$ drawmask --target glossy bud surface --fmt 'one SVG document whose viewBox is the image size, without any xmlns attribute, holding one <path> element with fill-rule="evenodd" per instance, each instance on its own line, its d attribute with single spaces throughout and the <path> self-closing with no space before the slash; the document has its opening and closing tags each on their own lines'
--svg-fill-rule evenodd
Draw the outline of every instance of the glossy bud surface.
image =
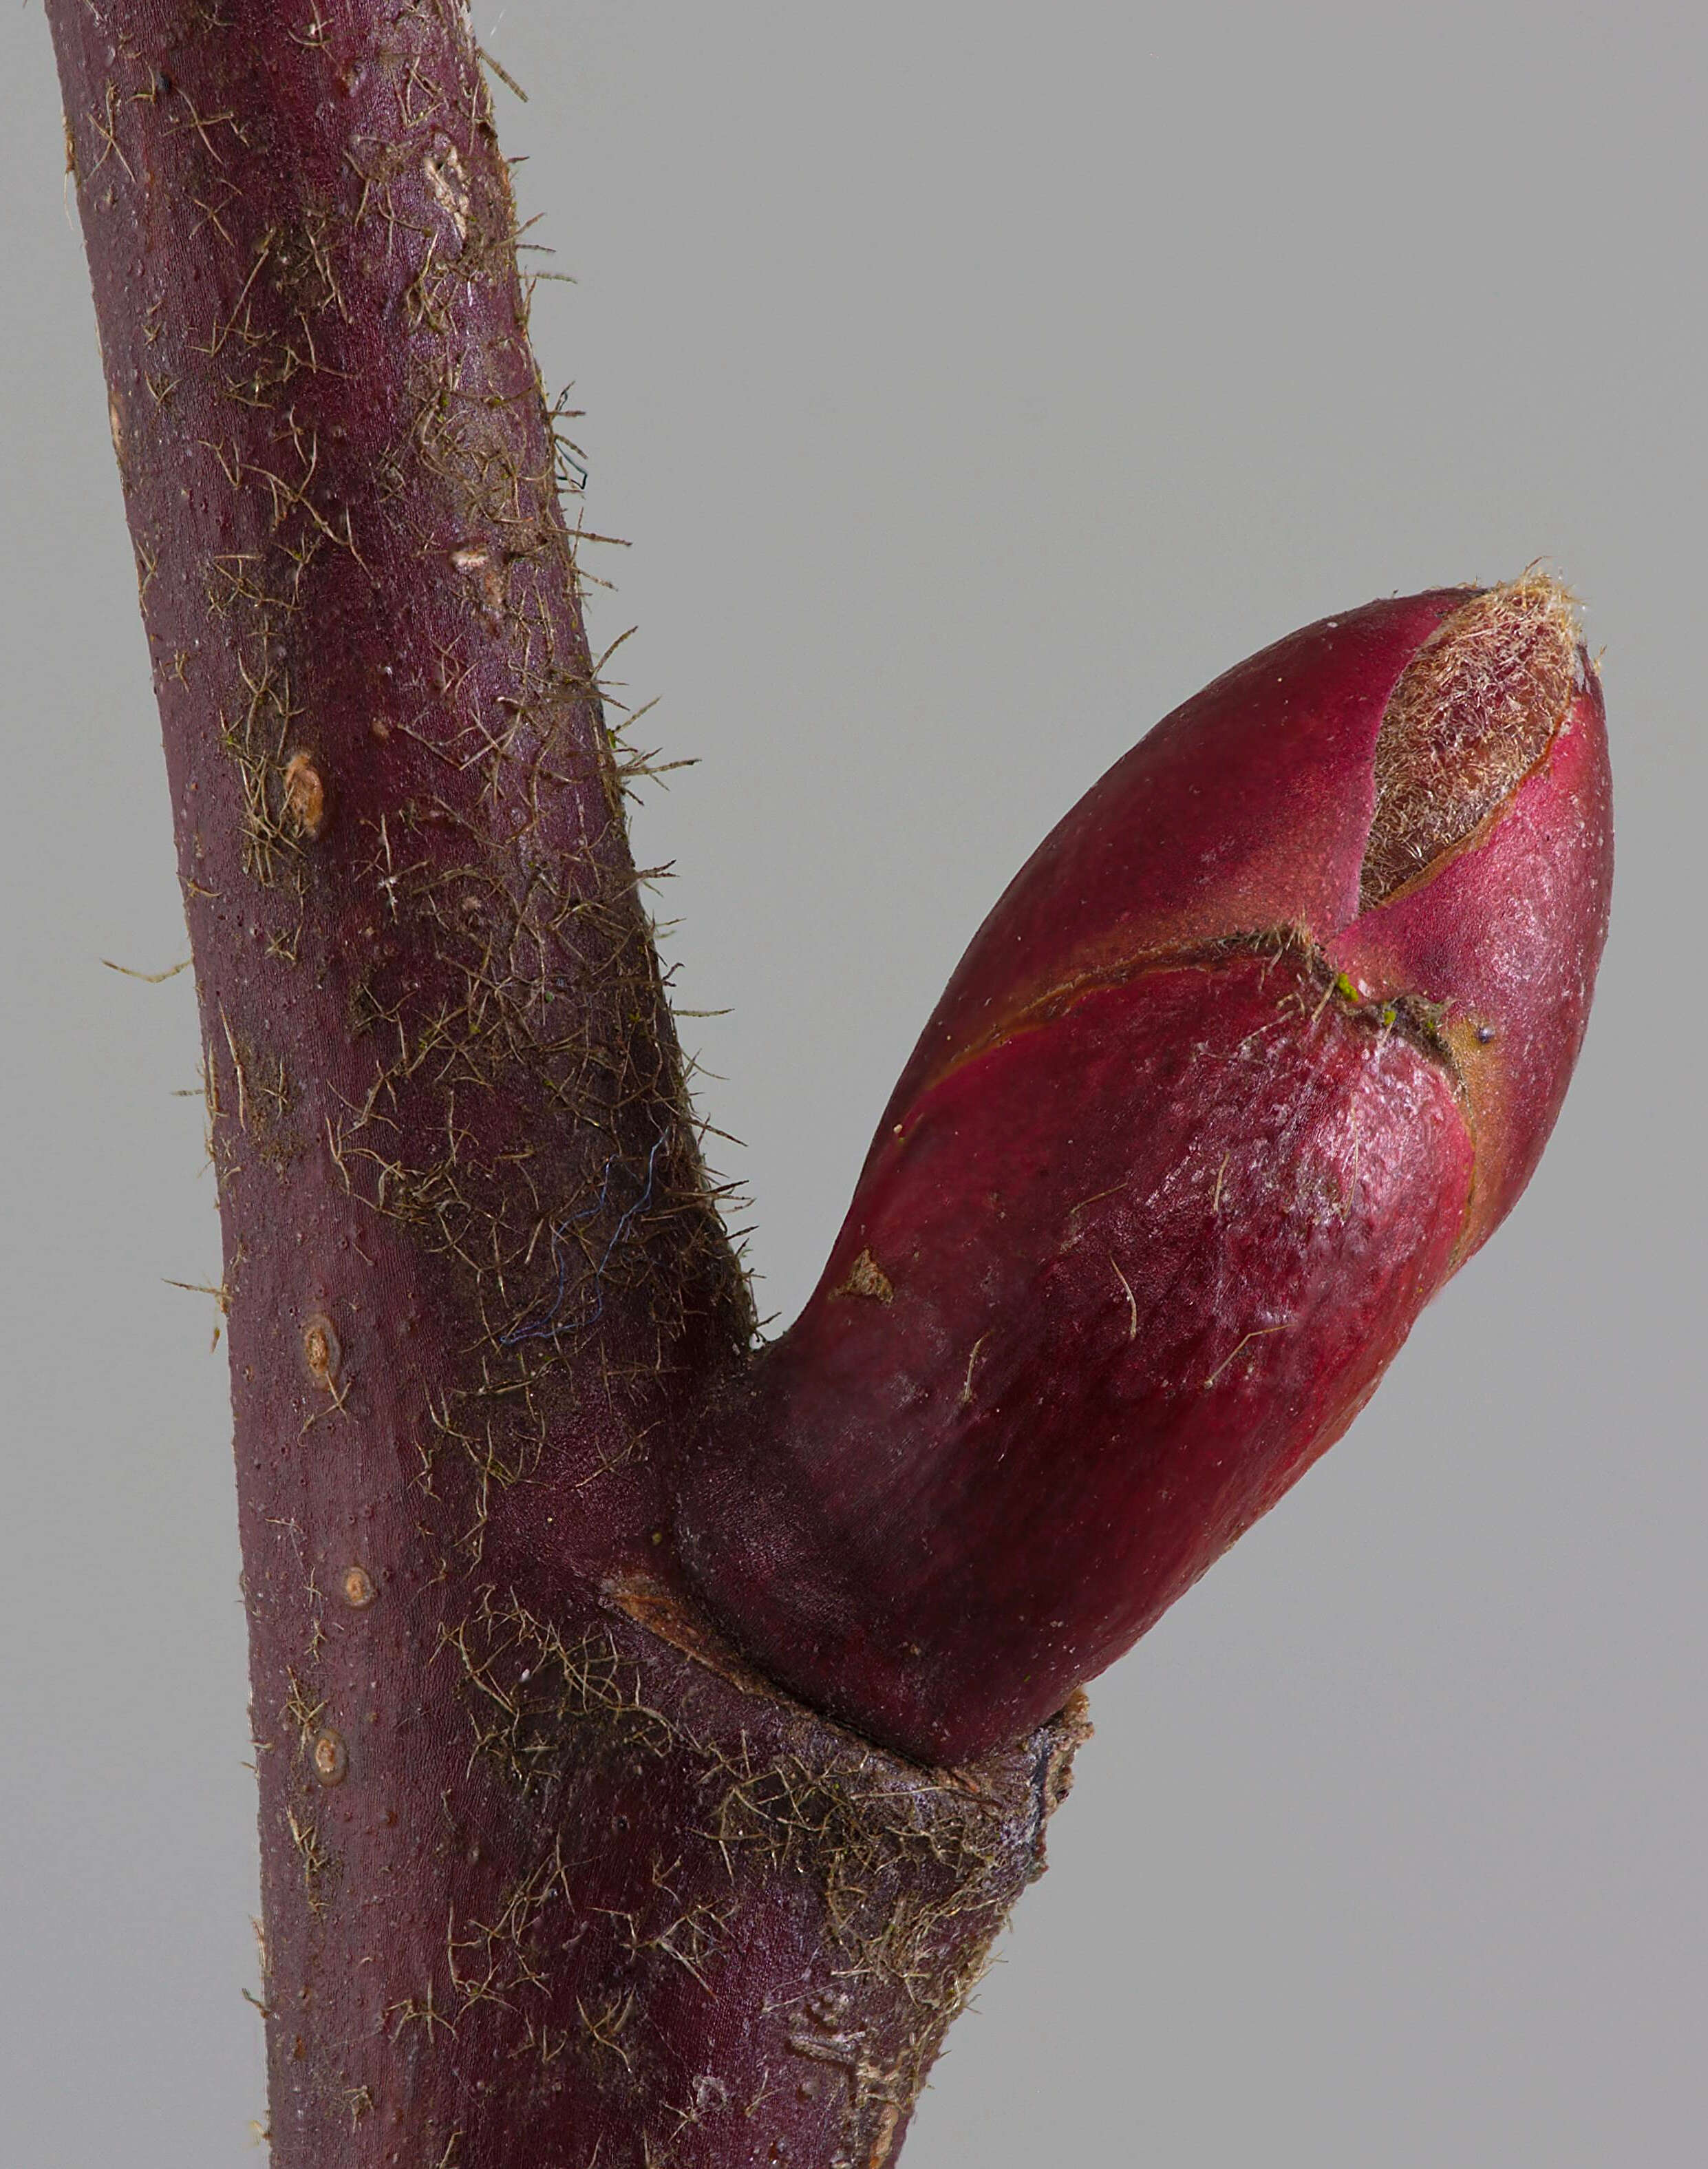
<svg viewBox="0 0 1708 2169">
<path fill-rule="evenodd" d="M 1429 1298 L 1517 1199 L 1556 1118 L 1585 1025 L 1611 882 L 1610 795 L 1601 694 L 1559 589 L 1533 580 L 1381 602 L 1296 633 L 1229 673 L 1161 723 L 1070 813 L 1015 879 L 970 947 L 895 1091 L 822 1281 L 800 1318 L 716 1408 L 681 1480 L 680 1552 L 705 1601 L 753 1658 L 785 1686 L 881 1741 L 932 1763 L 962 1762 L 1039 1722 L 1141 1633 L 1346 1429 Z"/>
</svg>

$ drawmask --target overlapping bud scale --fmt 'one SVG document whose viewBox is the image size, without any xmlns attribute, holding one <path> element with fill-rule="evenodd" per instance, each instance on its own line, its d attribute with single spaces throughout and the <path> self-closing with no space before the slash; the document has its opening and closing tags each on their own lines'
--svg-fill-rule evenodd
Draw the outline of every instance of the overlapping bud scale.
<svg viewBox="0 0 1708 2169">
<path fill-rule="evenodd" d="M 1385 600 L 1305 629 L 1237 666 L 1158 725 L 1071 811 L 1010 886 L 968 950 L 894 1092 L 820 1285 L 799 1319 L 717 1404 L 681 1472 L 678 1545 L 704 1601 L 752 1657 L 785 1685 L 884 1744 L 933 1763 L 962 1762 L 1040 1721 L 1128 1646 L 1347 1428 L 1431 1295 L 1510 1209 L 1546 1142 L 1581 1042 L 1604 929 L 1612 861 L 1602 695 L 1560 590 L 1530 577 L 1508 586 Z"/>
</svg>

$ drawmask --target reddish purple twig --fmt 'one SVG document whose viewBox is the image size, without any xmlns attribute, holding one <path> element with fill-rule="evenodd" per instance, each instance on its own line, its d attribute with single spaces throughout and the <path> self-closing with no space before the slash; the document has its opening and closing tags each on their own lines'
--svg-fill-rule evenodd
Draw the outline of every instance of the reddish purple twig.
<svg viewBox="0 0 1708 2169">
<path fill-rule="evenodd" d="M 1511 1206 L 1547 1135 L 1581 1037 L 1607 904 L 1607 784 L 1600 699 L 1558 592 L 1541 581 L 1375 605 L 1267 650 L 1160 725 L 1063 823 L 1014 882 L 966 957 L 895 1094 L 819 1290 L 793 1330 L 755 1356 L 748 1297 L 705 1175 L 622 818 L 625 751 L 607 725 L 557 492 L 565 462 L 529 348 L 511 193 L 464 15 L 446 0 L 49 0 L 166 750 L 204 1032 L 210 1147 L 220 1184 L 260 1793 L 272 2148 L 281 2169 L 880 2168 L 1040 1845 L 1085 1724 L 1078 1692 L 1345 1427 L 1430 1293 Z"/>
</svg>

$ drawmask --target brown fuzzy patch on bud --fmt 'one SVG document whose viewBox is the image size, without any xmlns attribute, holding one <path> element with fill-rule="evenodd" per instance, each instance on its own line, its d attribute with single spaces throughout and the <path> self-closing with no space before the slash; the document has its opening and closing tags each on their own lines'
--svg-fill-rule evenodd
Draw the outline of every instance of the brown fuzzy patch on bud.
<svg viewBox="0 0 1708 2169">
<path fill-rule="evenodd" d="M 857 1297 L 887 1303 L 893 1300 L 894 1291 L 891 1282 L 869 1250 L 862 1250 L 854 1261 L 845 1280 L 832 1292 L 833 1297 Z"/>
<path fill-rule="evenodd" d="M 1578 631 L 1570 597 L 1558 584 L 1541 575 L 1529 575 L 1478 594 L 1447 618 L 1403 671 L 1385 712 L 1375 754 L 1375 810 L 1359 877 L 1361 909 L 1372 909 L 1431 866 L 1498 807 L 1545 754 L 1578 686 Z"/>
</svg>

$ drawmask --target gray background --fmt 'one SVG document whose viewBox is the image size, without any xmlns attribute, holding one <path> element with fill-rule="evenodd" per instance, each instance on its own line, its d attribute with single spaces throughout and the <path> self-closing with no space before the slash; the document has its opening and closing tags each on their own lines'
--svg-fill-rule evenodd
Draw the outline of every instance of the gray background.
<svg viewBox="0 0 1708 2169">
<path fill-rule="evenodd" d="M 1153 718 L 1253 648 L 1375 592 L 1508 575 L 1546 554 L 1580 589 L 1606 653 L 1621 861 L 1604 991 L 1573 1095 L 1514 1223 L 1434 1307 L 1350 1439 L 1093 1692 L 1097 1743 L 1055 1832 L 1056 1868 L 1027 1900 L 925 2099 L 909 2169 L 1052 2159 L 1172 2169 L 1440 2169 L 1440 2164 L 1658 2165 L 1700 2161 L 1706 2012 L 1704 1499 L 1700 1386 L 1705 35 L 1699 9 L 479 0 L 477 28 L 532 94 L 497 94 L 526 209 L 578 283 L 540 288 L 536 327 L 553 384 L 575 377 L 591 456 L 590 523 L 634 540 L 589 562 L 620 583 L 594 607 L 596 633 L 642 628 L 623 652 L 671 753 L 703 756 L 636 824 L 643 861 L 674 861 L 662 912 L 710 1116 L 751 1142 L 725 1163 L 755 1196 L 765 1308 L 787 1315 L 810 1285 L 911 1038 L 982 912 L 1045 829 Z M 245 1683 L 223 1356 L 210 1357 L 211 1305 L 163 1284 L 218 1278 L 211 1184 L 203 1167 L 189 976 L 157 988 L 114 976 L 101 958 L 154 970 L 184 954 L 166 801 L 79 242 L 62 201 L 60 120 L 39 12 L 0 16 L 5 1570 L 0 1576 L 0 2093 L 17 2169 L 226 2169 L 262 2114 Z"/>
</svg>

